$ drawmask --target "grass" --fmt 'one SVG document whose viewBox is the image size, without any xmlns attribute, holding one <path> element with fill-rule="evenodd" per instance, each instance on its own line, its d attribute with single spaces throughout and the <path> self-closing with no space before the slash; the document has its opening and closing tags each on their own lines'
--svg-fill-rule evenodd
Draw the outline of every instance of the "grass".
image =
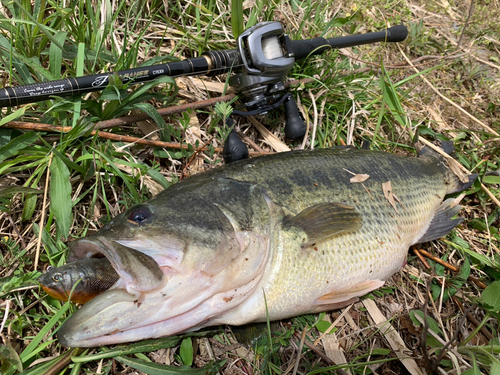
<svg viewBox="0 0 500 375">
<path fill-rule="evenodd" d="M 0 5 L 0 73 L 3 87 L 141 66 L 197 56 L 206 49 L 234 48 L 234 35 L 259 21 L 281 20 L 292 39 L 338 36 L 371 31 L 402 22 L 409 26 L 410 37 L 398 46 L 378 44 L 333 51 L 297 63 L 288 77 L 300 81 L 290 87 L 307 120 L 318 125 L 312 144 L 311 132 L 304 145 L 317 148 L 371 141 L 371 148 L 413 155 L 413 142 L 419 138 L 432 141 L 452 139 L 457 151 L 456 159 L 468 170 L 480 174 L 481 181 L 498 200 L 499 176 L 485 174 L 499 169 L 500 139 L 483 125 L 500 132 L 498 113 L 500 104 L 498 0 L 477 3 L 465 28 L 469 7 L 460 2 L 428 2 L 391 0 L 336 3 L 332 1 L 256 1 L 251 7 L 216 0 L 184 2 L 142 1 L 112 3 L 105 1 L 11 1 Z M 307 342 L 315 340 L 341 312 L 303 316 L 282 322 L 272 337 L 266 336 L 251 350 L 238 347 L 228 329 L 221 328 L 207 337 L 177 338 L 69 353 L 54 340 L 55 331 L 75 307 L 47 297 L 36 285 L 36 278 L 47 265 L 59 266 L 66 262 L 66 240 L 93 233 L 119 213 L 189 174 L 222 164 L 222 156 L 213 150 L 222 145 L 226 132 L 218 123 L 228 110 L 225 105 L 161 118 L 155 109 L 220 95 L 190 81 L 165 78 L 140 86 L 125 86 L 117 82 L 113 88 L 76 98 L 61 98 L 3 110 L 0 125 L 13 120 L 73 127 L 67 133 L 24 131 L 0 126 L 0 267 L 1 373 L 59 374 L 131 372 L 131 367 L 152 374 L 167 373 L 162 363 L 198 368 L 212 361 L 210 373 L 292 373 L 303 331 L 307 329 Z M 466 222 L 443 240 L 424 245 L 426 249 L 462 270 L 457 274 L 430 260 L 431 272 L 410 252 L 408 265 L 390 280 L 387 287 L 370 295 L 402 338 L 419 365 L 440 373 L 498 373 L 498 294 L 500 236 L 498 232 L 500 209 L 480 184 L 475 184 L 464 199 Z M 339 321 L 336 334 L 347 362 L 334 367 L 316 353 L 324 350 L 321 343 L 314 350 L 304 344 L 298 368 L 299 373 L 405 373 L 405 369 L 362 303 L 355 304 Z M 161 149 L 105 140 L 89 133 L 95 123 L 140 111 L 151 114 L 152 122 L 112 128 L 111 132 L 193 145 L 185 151 Z M 283 113 L 278 109 L 260 120 L 284 143 Z M 236 126 L 266 152 L 274 149 L 245 118 Z M 451 295 L 458 296 L 484 333 L 459 307 Z M 489 285 L 485 292 L 466 279 L 470 274 Z M 195 155 L 196 146 L 209 143 L 208 151 Z M 42 245 L 38 265 L 36 253 L 38 237 Z M 302 141 L 286 142 L 290 148 L 301 147 Z M 405 56 L 412 60 L 417 71 L 408 66 Z M 194 373 L 192 369 L 174 367 L 180 372 Z M 456 338 L 440 356 L 440 351 L 451 339 Z M 224 77 L 210 80 L 224 86 Z M 447 279 L 446 288 L 440 285 L 438 279 Z M 428 302 L 424 297 L 428 291 L 432 297 Z M 45 196 L 51 207 L 44 208 Z M 420 311 L 426 322 L 419 321 Z M 462 33 L 461 47 L 456 47 Z"/>
</svg>

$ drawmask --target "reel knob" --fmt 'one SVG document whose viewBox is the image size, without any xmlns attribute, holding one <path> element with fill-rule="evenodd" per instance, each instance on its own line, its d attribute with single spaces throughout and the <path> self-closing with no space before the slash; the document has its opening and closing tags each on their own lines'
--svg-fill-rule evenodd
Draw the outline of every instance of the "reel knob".
<svg viewBox="0 0 500 375">
<path fill-rule="evenodd" d="M 305 135 L 307 128 L 306 124 L 302 119 L 298 111 L 297 105 L 295 101 L 291 95 L 290 95 L 288 99 L 284 102 L 286 122 L 285 129 L 285 134 L 287 138 L 293 140 L 301 138 Z"/>
<path fill-rule="evenodd" d="M 249 157 L 248 147 L 242 142 L 235 130 L 231 130 L 224 144 L 222 155 L 225 163 L 228 164 L 239 160 L 246 159 Z M 229 117 L 226 121 L 226 126 L 230 127 L 234 125 L 234 121 Z"/>
</svg>

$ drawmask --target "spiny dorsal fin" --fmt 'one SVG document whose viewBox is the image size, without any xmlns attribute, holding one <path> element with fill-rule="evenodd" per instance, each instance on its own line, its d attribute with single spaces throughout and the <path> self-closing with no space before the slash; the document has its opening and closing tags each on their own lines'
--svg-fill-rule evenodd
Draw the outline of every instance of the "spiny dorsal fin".
<svg viewBox="0 0 500 375">
<path fill-rule="evenodd" d="M 440 146 L 443 151 L 447 154 L 451 156 L 453 156 L 455 152 L 455 148 L 454 143 L 453 141 L 441 141 L 439 146 Z M 425 146 L 418 152 L 418 156 L 421 157 L 428 155 L 440 156 L 438 152 L 434 151 L 432 148 Z"/>
<path fill-rule="evenodd" d="M 456 226 L 465 219 L 461 218 L 452 219 L 460 210 L 462 207 L 458 204 L 462 197 L 450 198 L 444 201 L 437 209 L 434 217 L 431 222 L 427 231 L 416 243 L 423 243 L 438 239 L 446 235 Z"/>
<path fill-rule="evenodd" d="M 293 227 L 303 231 L 307 237 L 301 245 L 303 247 L 307 247 L 315 243 L 342 232 L 352 232 L 358 230 L 362 224 L 362 219 L 360 214 L 353 207 L 334 202 L 332 203 L 323 203 L 311 206 L 305 209 L 301 212 L 284 223 L 284 227 L 292 228 Z"/>
</svg>

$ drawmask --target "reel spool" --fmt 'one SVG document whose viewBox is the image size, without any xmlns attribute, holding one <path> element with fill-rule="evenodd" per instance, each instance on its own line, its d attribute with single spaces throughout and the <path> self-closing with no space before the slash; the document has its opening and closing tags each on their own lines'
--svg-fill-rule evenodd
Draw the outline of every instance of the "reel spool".
<svg viewBox="0 0 500 375">
<path fill-rule="evenodd" d="M 246 30 L 237 38 L 237 46 L 243 67 L 240 72 L 230 77 L 229 84 L 234 87 L 236 91 L 242 95 L 246 106 L 250 111 L 265 106 L 280 98 L 275 94 L 285 90 L 284 83 L 287 73 L 292 67 L 295 61 L 289 37 L 285 34 L 280 22 L 263 22 Z"/>
</svg>

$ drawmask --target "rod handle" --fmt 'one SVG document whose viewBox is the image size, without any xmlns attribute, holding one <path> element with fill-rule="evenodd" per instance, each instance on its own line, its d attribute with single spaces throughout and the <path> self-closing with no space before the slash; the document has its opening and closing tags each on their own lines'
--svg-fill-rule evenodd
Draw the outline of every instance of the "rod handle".
<svg viewBox="0 0 500 375">
<path fill-rule="evenodd" d="M 320 54 L 331 48 L 337 49 L 379 42 L 400 42 L 406 39 L 408 31 L 405 25 L 398 25 L 385 30 L 383 30 L 378 32 L 346 36 L 342 37 L 327 39 L 320 37 L 314 39 L 291 41 L 291 45 L 296 59 L 306 58 L 309 55 L 315 55 Z"/>
</svg>

